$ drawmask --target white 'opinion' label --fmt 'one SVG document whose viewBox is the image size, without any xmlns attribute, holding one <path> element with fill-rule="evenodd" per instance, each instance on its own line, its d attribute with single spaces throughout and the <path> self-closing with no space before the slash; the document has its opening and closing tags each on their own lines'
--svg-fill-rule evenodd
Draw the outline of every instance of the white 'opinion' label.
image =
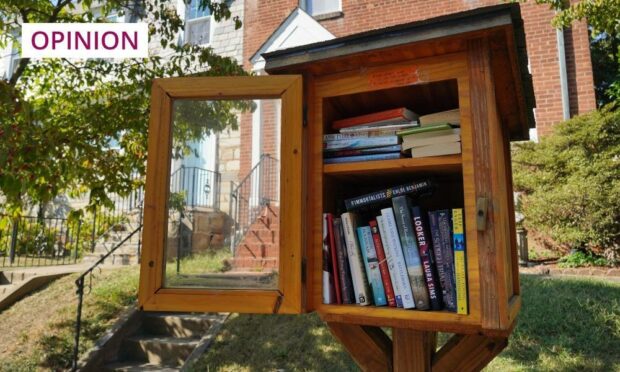
<svg viewBox="0 0 620 372">
<path fill-rule="evenodd" d="M 144 23 L 34 23 L 22 25 L 22 58 L 148 58 L 148 25 Z"/>
</svg>

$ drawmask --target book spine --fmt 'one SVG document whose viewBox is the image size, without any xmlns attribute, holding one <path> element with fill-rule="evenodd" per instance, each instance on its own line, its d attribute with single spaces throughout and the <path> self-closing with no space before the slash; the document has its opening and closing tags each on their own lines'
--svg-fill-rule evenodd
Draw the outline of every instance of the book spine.
<svg viewBox="0 0 620 372">
<path fill-rule="evenodd" d="M 334 157 L 332 158 L 328 157 L 324 159 L 324 164 L 335 164 L 339 163 L 360 162 L 365 161 L 384 160 L 397 159 L 401 157 L 400 151 L 395 153 L 376 154 L 342 157 Z"/>
<path fill-rule="evenodd" d="M 466 252 L 464 236 L 463 215 L 463 210 L 459 208 L 457 209 L 452 209 L 453 237 L 454 259 L 456 287 L 457 314 L 468 314 L 468 307 L 466 263 L 466 259 L 465 252 Z"/>
<path fill-rule="evenodd" d="M 329 244 L 329 236 L 327 224 L 327 216 L 325 213 L 323 216 L 323 244 L 322 257 L 323 279 L 323 304 L 329 304 L 333 303 L 334 299 L 334 288 L 332 271 L 331 264 L 331 260 Z"/>
<path fill-rule="evenodd" d="M 401 152 L 401 145 L 392 145 L 388 146 L 364 149 L 344 150 L 324 153 L 324 157 L 334 157 L 355 156 L 373 154 L 377 154 L 397 152 Z"/>
<path fill-rule="evenodd" d="M 387 201 L 394 197 L 407 194 L 411 194 L 414 196 L 420 196 L 432 192 L 432 183 L 429 179 L 421 181 L 415 181 L 411 183 L 402 185 L 395 187 L 386 189 L 345 200 L 345 208 L 349 211 L 365 206 L 373 204 Z"/>
<path fill-rule="evenodd" d="M 378 226 L 376 219 L 369 222 L 369 226 L 371 230 L 372 237 L 379 265 L 379 269 L 388 305 L 391 307 L 396 307 L 397 305 L 389 269 L 388 262 L 382 242 Z"/>
<path fill-rule="evenodd" d="M 454 295 L 454 287 L 452 277 L 452 265 L 449 263 L 444 254 L 445 248 L 444 248 L 440 231 L 439 216 L 439 211 L 428 212 L 428 217 L 430 232 L 432 238 L 433 254 L 434 256 L 444 304 L 447 310 L 456 311 L 456 307 Z M 451 250 L 451 245 L 447 247 Z"/>
<path fill-rule="evenodd" d="M 335 242 L 334 221 L 333 214 L 327 212 L 327 223 L 329 239 L 330 251 L 330 257 L 332 266 L 333 280 L 335 290 L 336 302 L 338 304 L 342 304 L 342 299 L 340 286 L 339 275 L 338 276 L 339 271 L 338 260 Z"/>
<path fill-rule="evenodd" d="M 370 304 L 370 299 L 369 295 L 368 282 L 365 272 L 363 261 L 361 255 L 360 248 L 356 236 L 355 230 L 357 226 L 357 215 L 348 212 L 341 215 L 346 245 L 350 267 L 356 303 L 365 306 Z"/>
<path fill-rule="evenodd" d="M 391 249 L 389 245 L 387 230 L 384 223 L 382 216 L 377 216 L 376 219 L 380 237 L 383 245 L 388 267 L 396 304 L 396 307 L 403 308 L 403 304 L 402 299 L 400 285 L 398 270 L 396 266 L 396 260 L 394 254 L 392 254 Z"/>
<path fill-rule="evenodd" d="M 404 120 L 410 116 L 404 108 L 398 108 L 385 111 L 343 119 L 334 121 L 332 124 L 332 128 L 337 130 L 338 129 L 365 124 L 369 124 L 374 123 L 395 119 L 402 119 Z"/>
<path fill-rule="evenodd" d="M 412 292 L 411 282 L 409 277 L 408 270 L 401 245 L 396 221 L 392 208 L 386 208 L 381 210 L 386 230 L 388 243 L 391 251 L 394 255 L 397 274 L 397 280 L 399 280 L 399 287 L 403 304 L 403 308 L 417 308 L 417 303 Z"/>
<path fill-rule="evenodd" d="M 449 293 L 448 299 L 445 303 L 447 309 L 454 312 L 457 310 L 456 297 L 455 269 L 454 264 L 454 254 L 452 246 L 453 245 L 452 230 L 452 223 L 451 210 L 441 210 L 437 212 L 441 245 L 441 249 L 444 260 L 445 270 L 451 291 Z"/>
<path fill-rule="evenodd" d="M 399 136 L 384 136 L 382 137 L 354 138 L 345 139 L 329 141 L 324 141 L 323 146 L 323 151 L 332 151 L 352 149 L 358 149 L 363 148 L 384 146 L 393 145 L 397 145 L 399 142 Z"/>
<path fill-rule="evenodd" d="M 413 224 L 418 245 L 420 257 L 426 281 L 430 304 L 430 308 L 433 310 L 441 310 L 443 306 L 442 302 L 442 298 L 439 287 L 432 249 L 430 238 L 425 220 L 421 210 L 418 206 L 411 207 L 411 213 L 413 220 Z"/>
<path fill-rule="evenodd" d="M 339 269 L 338 274 L 341 287 L 342 303 L 345 304 L 351 304 L 355 303 L 355 300 L 351 275 L 346 246 L 342 224 L 342 220 L 339 218 L 334 218 L 334 226 L 336 249 Z"/>
<path fill-rule="evenodd" d="M 373 241 L 371 229 L 369 226 L 357 227 L 358 237 L 369 283 L 371 287 L 374 303 L 377 306 L 383 306 L 387 305 L 386 297 L 379 268 L 379 263 Z"/>
<path fill-rule="evenodd" d="M 323 140 L 326 141 L 332 141 L 345 139 L 358 138 L 364 138 L 368 137 L 368 133 L 367 132 L 363 132 L 359 131 L 361 132 L 342 133 L 338 133 L 328 134 L 323 135 Z"/>
<path fill-rule="evenodd" d="M 430 308 L 428 292 L 426 287 L 424 274 L 417 244 L 415 239 L 410 211 L 409 199 L 403 195 L 392 199 L 394 212 L 395 217 L 403 253 L 406 264 L 412 291 L 416 303 L 416 307 L 420 310 L 426 310 Z"/>
</svg>

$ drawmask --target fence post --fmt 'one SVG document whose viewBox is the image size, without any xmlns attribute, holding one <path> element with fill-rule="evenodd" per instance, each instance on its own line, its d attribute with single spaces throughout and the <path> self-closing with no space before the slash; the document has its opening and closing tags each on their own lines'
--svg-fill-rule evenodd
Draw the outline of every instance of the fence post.
<svg viewBox="0 0 620 372">
<path fill-rule="evenodd" d="M 93 253 L 95 249 L 95 239 L 96 231 L 97 213 L 97 209 L 96 206 L 93 212 L 93 224 L 91 234 L 91 253 Z"/>
<path fill-rule="evenodd" d="M 9 253 L 9 263 L 11 266 L 14 262 L 16 251 L 18 233 L 19 225 L 19 219 L 17 218 L 13 218 L 12 232 L 11 237 L 11 241 Z"/>
<path fill-rule="evenodd" d="M 520 227 L 516 229 L 517 235 L 517 241 L 519 256 L 519 266 L 528 266 L 529 259 L 528 244 L 527 235 L 527 231 L 524 227 Z"/>
<path fill-rule="evenodd" d="M 79 220 L 78 219 L 77 237 L 76 242 L 74 246 L 74 264 L 77 260 L 78 254 L 78 250 L 80 239 L 81 225 L 82 223 L 81 216 Z"/>
</svg>

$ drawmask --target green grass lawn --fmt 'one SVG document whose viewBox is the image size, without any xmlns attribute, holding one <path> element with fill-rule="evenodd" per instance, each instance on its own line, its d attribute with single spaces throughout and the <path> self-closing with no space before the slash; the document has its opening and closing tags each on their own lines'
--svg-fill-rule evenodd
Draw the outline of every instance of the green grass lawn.
<svg viewBox="0 0 620 372">
<path fill-rule="evenodd" d="M 554 279 L 532 276 L 522 276 L 523 306 L 519 316 L 518 324 L 509 342 L 509 346 L 485 370 L 493 371 L 620 371 L 620 283 L 609 282 L 593 279 Z M 194 366 L 194 371 L 258 371 L 282 369 L 289 371 L 338 371 L 357 370 L 356 366 L 314 313 L 300 316 L 268 315 L 233 315 L 225 325 L 209 351 Z"/>
</svg>

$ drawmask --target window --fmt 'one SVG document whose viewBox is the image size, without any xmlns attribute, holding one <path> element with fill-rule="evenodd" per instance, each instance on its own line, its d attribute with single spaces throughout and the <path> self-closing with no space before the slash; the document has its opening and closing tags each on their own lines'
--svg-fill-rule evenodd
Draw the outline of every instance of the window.
<svg viewBox="0 0 620 372">
<path fill-rule="evenodd" d="M 305 9 L 310 15 L 314 16 L 332 13 L 341 12 L 342 9 L 341 4 L 341 0 L 305 0 Z"/>
<path fill-rule="evenodd" d="M 207 44 L 210 42 L 211 30 L 211 15 L 208 7 L 203 8 L 200 6 L 201 0 L 192 0 L 186 7 L 186 15 L 185 38 L 185 42 L 198 45 L 203 44 Z"/>
</svg>

